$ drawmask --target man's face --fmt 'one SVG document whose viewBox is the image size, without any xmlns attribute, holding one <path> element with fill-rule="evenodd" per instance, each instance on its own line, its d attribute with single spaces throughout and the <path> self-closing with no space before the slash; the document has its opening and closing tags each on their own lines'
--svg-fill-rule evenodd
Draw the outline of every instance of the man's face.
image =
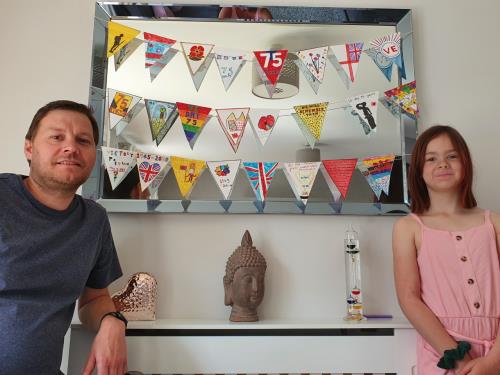
<svg viewBox="0 0 500 375">
<path fill-rule="evenodd" d="M 91 122 L 84 114 L 68 110 L 53 110 L 42 119 L 33 140 L 25 140 L 24 152 L 27 159 L 31 160 L 30 171 L 30 177 L 43 187 L 54 190 L 76 191 L 88 178 L 95 162 L 96 152 Z"/>
</svg>

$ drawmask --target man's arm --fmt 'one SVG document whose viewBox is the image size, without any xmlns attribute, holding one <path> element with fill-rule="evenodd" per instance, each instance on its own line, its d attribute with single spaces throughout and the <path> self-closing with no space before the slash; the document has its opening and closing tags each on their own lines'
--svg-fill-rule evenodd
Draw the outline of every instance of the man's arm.
<svg viewBox="0 0 500 375">
<path fill-rule="evenodd" d="M 118 319 L 112 316 L 106 316 L 101 323 L 101 319 L 105 313 L 116 311 L 116 309 L 107 288 L 97 289 L 86 287 L 79 299 L 79 317 L 85 327 L 97 332 L 95 339 L 84 370 L 83 375 L 90 375 L 95 367 L 99 375 L 104 374 L 124 374 L 127 370 L 127 354 L 125 340 L 125 323 Z"/>
</svg>

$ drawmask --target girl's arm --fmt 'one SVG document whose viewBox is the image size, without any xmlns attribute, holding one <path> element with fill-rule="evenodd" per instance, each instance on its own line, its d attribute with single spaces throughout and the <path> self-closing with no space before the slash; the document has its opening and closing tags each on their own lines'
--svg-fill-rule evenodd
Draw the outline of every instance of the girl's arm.
<svg viewBox="0 0 500 375">
<path fill-rule="evenodd" d="M 500 367 L 500 340 L 497 339 L 500 337 L 500 326 L 497 332 L 496 339 L 495 343 L 489 353 L 483 358 L 475 364 L 469 364 L 472 366 L 470 374 L 497 374 Z M 491 215 L 491 220 L 495 229 L 497 249 L 500 259 L 500 215 L 492 212 Z M 465 372 L 466 375 L 470 372 Z M 498 266 L 500 269 L 500 262 Z"/>
<path fill-rule="evenodd" d="M 415 241 L 415 237 L 421 230 L 420 225 L 414 220 L 408 216 L 398 220 L 394 225 L 393 232 L 393 252 L 394 270 L 396 290 L 400 306 L 408 319 L 423 338 L 441 355 L 448 349 L 455 349 L 457 345 L 456 341 L 450 336 L 442 324 L 432 311 L 425 305 L 421 298 L 420 278 L 417 260 L 417 251 Z M 456 370 L 460 370 L 471 359 L 467 354 L 464 359 L 457 362 Z"/>
</svg>

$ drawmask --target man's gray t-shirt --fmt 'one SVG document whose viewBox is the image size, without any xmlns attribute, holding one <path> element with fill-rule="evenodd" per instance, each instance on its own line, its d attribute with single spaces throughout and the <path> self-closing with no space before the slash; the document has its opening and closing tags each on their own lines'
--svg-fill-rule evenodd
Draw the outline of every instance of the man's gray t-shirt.
<svg viewBox="0 0 500 375">
<path fill-rule="evenodd" d="M 63 211 L 54 210 L 38 202 L 25 187 L 20 176 L 12 174 L 0 174 L 0 374 L 59 374 L 64 336 L 71 322 L 75 304 L 85 287 L 103 288 L 122 275 L 111 233 L 110 226 L 105 210 L 94 202 L 76 195 L 69 207 Z"/>
</svg>

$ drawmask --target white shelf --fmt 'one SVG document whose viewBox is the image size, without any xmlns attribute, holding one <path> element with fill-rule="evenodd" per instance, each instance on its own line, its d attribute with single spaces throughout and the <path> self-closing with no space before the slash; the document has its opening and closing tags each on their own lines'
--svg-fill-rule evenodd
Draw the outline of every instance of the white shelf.
<svg viewBox="0 0 500 375">
<path fill-rule="evenodd" d="M 372 319 L 356 322 L 346 322 L 340 317 L 326 320 L 262 320 L 257 322 L 237 323 L 224 320 L 190 319 L 158 319 L 154 321 L 130 321 L 128 325 L 128 329 L 191 329 L 199 330 L 210 329 L 228 330 L 237 329 L 246 329 L 250 330 L 255 329 L 352 329 L 380 328 L 409 329 L 413 328 L 409 322 L 403 318 L 381 319 Z M 82 325 L 79 323 L 72 325 L 72 328 L 77 328 Z"/>
</svg>

